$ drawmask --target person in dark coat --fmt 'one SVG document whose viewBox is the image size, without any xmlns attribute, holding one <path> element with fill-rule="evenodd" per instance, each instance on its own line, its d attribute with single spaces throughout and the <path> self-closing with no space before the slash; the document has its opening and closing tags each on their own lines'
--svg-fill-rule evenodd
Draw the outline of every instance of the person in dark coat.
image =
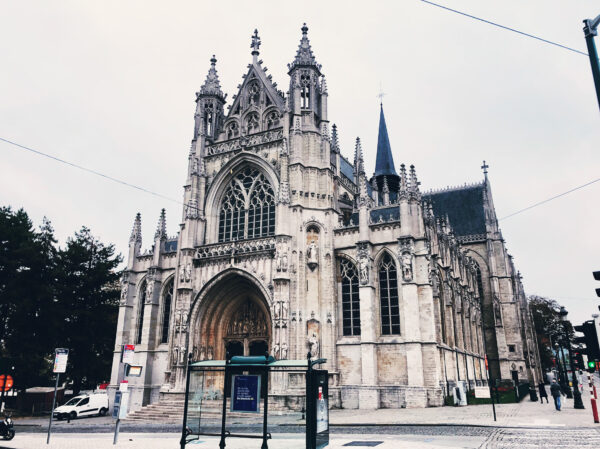
<svg viewBox="0 0 600 449">
<path fill-rule="evenodd" d="M 538 386 L 540 398 L 540 402 L 543 403 L 543 399 L 546 398 L 546 402 L 548 403 L 548 396 L 546 391 L 545 386 L 543 382 L 540 382 Z"/>
<path fill-rule="evenodd" d="M 557 380 L 553 379 L 550 389 L 551 395 L 553 396 L 556 410 L 559 411 L 561 410 L 561 396 L 562 392 L 560 387 L 556 381 Z"/>
</svg>

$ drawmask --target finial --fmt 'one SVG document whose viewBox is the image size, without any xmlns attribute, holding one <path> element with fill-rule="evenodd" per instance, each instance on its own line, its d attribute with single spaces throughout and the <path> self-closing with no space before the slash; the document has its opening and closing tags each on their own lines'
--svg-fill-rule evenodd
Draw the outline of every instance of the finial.
<svg viewBox="0 0 600 449">
<path fill-rule="evenodd" d="M 215 96 L 219 98 L 224 101 L 226 97 L 222 91 L 216 68 L 216 64 L 217 60 L 213 54 L 211 60 L 210 58 L 211 67 L 210 67 L 205 81 L 200 90 L 197 94 L 197 100 L 202 96 Z"/>
<path fill-rule="evenodd" d="M 380 90 L 378 95 L 377 96 L 380 100 L 380 105 L 382 109 L 382 102 L 383 98 L 386 94 L 383 91 L 383 89 L 381 83 L 380 84 Z"/>
<path fill-rule="evenodd" d="M 210 58 L 211 66 L 215 67 L 217 60 L 214 54 L 213 53 L 211 60 Z"/>
<path fill-rule="evenodd" d="M 383 177 L 383 181 L 382 192 L 385 193 L 389 193 L 389 188 L 387 180 L 387 176 L 385 176 Z"/>
<path fill-rule="evenodd" d="M 355 170 L 357 178 L 358 180 L 358 175 L 363 174 L 364 172 L 364 165 L 362 149 L 361 142 L 359 137 L 356 138 L 355 152 L 355 156 L 354 160 L 355 166 Z"/>
<path fill-rule="evenodd" d="M 259 36 L 258 35 L 258 30 L 256 29 L 255 28 L 254 33 L 251 37 L 252 41 L 251 42 L 251 46 L 250 46 L 253 50 L 251 54 L 253 55 L 253 61 L 256 62 L 259 54 L 259 48 L 261 44 L 261 41 Z"/>
<path fill-rule="evenodd" d="M 324 75 L 322 78 L 321 87 L 321 93 L 323 94 L 327 94 L 328 92 L 326 80 Z"/>
<path fill-rule="evenodd" d="M 401 164 L 400 169 L 400 190 L 402 191 L 406 191 L 407 186 L 407 182 L 406 169 L 405 164 Z"/>
<path fill-rule="evenodd" d="M 332 149 L 336 152 L 339 152 L 339 143 L 337 129 L 337 125 L 334 123 L 332 126 L 332 132 L 331 145 Z"/>
<path fill-rule="evenodd" d="M 489 165 L 487 165 L 485 159 L 481 168 L 482 169 L 485 176 L 487 178 L 488 171 L 487 170 L 489 167 Z"/>
<path fill-rule="evenodd" d="M 297 66 L 311 66 L 316 69 L 319 76 L 320 74 L 321 65 L 317 64 L 310 45 L 310 42 L 307 35 L 308 28 L 304 22 L 302 29 L 302 35 L 296 56 L 293 62 L 288 64 L 289 74 Z"/>
<path fill-rule="evenodd" d="M 302 29 L 301 27 L 302 33 L 303 35 L 307 35 L 308 29 L 307 25 L 305 24 L 307 23 L 303 23 Z"/>
</svg>

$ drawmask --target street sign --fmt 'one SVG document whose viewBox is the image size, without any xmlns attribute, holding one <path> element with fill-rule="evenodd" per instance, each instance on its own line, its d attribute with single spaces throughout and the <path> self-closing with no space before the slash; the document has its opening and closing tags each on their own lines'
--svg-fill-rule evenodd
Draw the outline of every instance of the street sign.
<svg viewBox="0 0 600 449">
<path fill-rule="evenodd" d="M 69 350 L 65 348 L 55 348 L 55 357 L 53 371 L 55 373 L 65 373 L 66 371 Z"/>
<path fill-rule="evenodd" d="M 132 364 L 134 360 L 135 346 L 136 345 L 123 345 L 122 358 L 122 363 L 128 364 Z"/>
<path fill-rule="evenodd" d="M 235 412 L 260 413 L 260 375 L 233 375 L 231 402 L 231 411 Z"/>
<path fill-rule="evenodd" d="M 125 376 L 128 377 L 140 377 L 142 373 L 142 368 L 144 368 L 140 365 L 127 365 L 126 369 L 126 373 Z"/>
<path fill-rule="evenodd" d="M 491 398 L 490 390 L 488 386 L 475 386 L 474 388 L 475 398 Z"/>
<path fill-rule="evenodd" d="M 8 375 L 0 375 L 0 391 L 8 392 L 13 386 L 13 380 L 12 376 Z"/>
<path fill-rule="evenodd" d="M 126 392 L 128 389 L 128 381 L 126 380 L 124 380 L 120 382 L 119 387 L 119 391 L 122 392 Z"/>
</svg>

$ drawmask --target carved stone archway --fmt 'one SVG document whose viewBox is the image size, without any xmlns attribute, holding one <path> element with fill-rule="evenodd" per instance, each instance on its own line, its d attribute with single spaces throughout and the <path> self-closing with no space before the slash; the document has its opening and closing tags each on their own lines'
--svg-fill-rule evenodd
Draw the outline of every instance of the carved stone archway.
<svg viewBox="0 0 600 449">
<path fill-rule="evenodd" d="M 270 348 L 272 337 L 271 315 L 268 304 L 260 287 L 247 277 L 236 273 L 232 273 L 221 278 L 218 282 L 214 283 L 202 298 L 197 311 L 193 316 L 194 320 L 191 331 L 191 346 L 194 360 L 203 360 L 210 359 L 221 360 L 225 359 L 227 350 L 233 355 L 264 355 Z"/>
</svg>

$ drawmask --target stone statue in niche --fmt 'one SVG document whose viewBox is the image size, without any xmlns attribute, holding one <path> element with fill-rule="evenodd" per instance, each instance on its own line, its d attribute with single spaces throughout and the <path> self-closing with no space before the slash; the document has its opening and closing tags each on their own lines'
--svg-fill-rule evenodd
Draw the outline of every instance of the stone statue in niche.
<svg viewBox="0 0 600 449">
<path fill-rule="evenodd" d="M 282 302 L 282 310 L 281 317 L 282 319 L 286 319 L 288 315 L 288 306 L 286 302 Z"/>
<path fill-rule="evenodd" d="M 124 275 L 122 282 L 122 288 L 120 302 L 121 305 L 125 305 L 127 301 L 128 292 L 128 288 L 129 286 L 127 278 Z"/>
<path fill-rule="evenodd" d="M 275 319 L 279 319 L 280 318 L 281 310 L 281 304 L 278 300 L 274 305 L 274 317 Z"/>
<path fill-rule="evenodd" d="M 277 359 L 279 358 L 280 348 L 279 344 L 276 343 L 274 346 L 273 352 L 273 356 Z"/>
<path fill-rule="evenodd" d="M 412 255 L 408 252 L 404 252 L 401 257 L 402 275 L 404 281 L 408 282 L 412 281 L 413 277 L 412 259 Z"/>
<path fill-rule="evenodd" d="M 316 244 L 314 240 L 312 241 L 311 241 L 307 248 L 306 255 L 308 264 L 312 271 L 318 264 L 318 249 Z"/>
<path fill-rule="evenodd" d="M 183 264 L 181 264 L 179 270 L 179 278 L 180 282 L 185 282 L 185 278 L 186 274 L 185 265 Z"/>
<path fill-rule="evenodd" d="M 281 265 L 281 269 L 283 272 L 287 272 L 288 266 L 288 256 L 287 251 L 284 251 L 282 257 Z"/>
<path fill-rule="evenodd" d="M 213 350 L 212 346 L 209 346 L 207 350 L 207 358 L 208 360 L 212 360 L 213 358 Z"/>
<path fill-rule="evenodd" d="M 181 329 L 183 332 L 187 331 L 188 312 L 186 311 L 182 311 L 181 324 Z"/>
<path fill-rule="evenodd" d="M 186 349 L 188 348 L 182 346 L 181 348 L 180 346 L 180 362 L 181 364 L 185 364 L 186 353 Z"/>
<path fill-rule="evenodd" d="M 360 285 L 364 285 L 368 284 L 369 280 L 369 271 L 368 256 L 365 255 L 359 259 L 359 263 Z"/>
<path fill-rule="evenodd" d="M 287 359 L 287 355 L 288 351 L 287 343 L 285 342 L 283 342 L 281 346 L 281 359 Z"/>
<path fill-rule="evenodd" d="M 172 363 L 173 365 L 177 365 L 179 358 L 179 349 L 178 347 L 174 347 L 173 349 L 172 358 Z"/>
<path fill-rule="evenodd" d="M 192 267 L 191 263 L 188 262 L 185 267 L 185 280 L 186 282 L 190 282 L 191 281 L 192 273 Z"/>
<path fill-rule="evenodd" d="M 205 360 L 206 356 L 205 346 L 201 346 L 199 352 L 199 360 Z"/>
<path fill-rule="evenodd" d="M 280 250 L 280 246 L 278 244 L 278 247 L 275 261 L 276 269 L 277 272 L 281 272 L 282 270 L 282 258 Z"/>
<path fill-rule="evenodd" d="M 309 350 L 313 358 L 318 358 L 319 350 L 319 346 L 318 339 L 315 333 L 313 332 L 311 336 L 309 337 L 308 342 Z"/>
<path fill-rule="evenodd" d="M 152 302 L 152 297 L 154 286 L 154 281 L 155 280 L 151 279 L 147 282 L 146 289 L 146 301 L 145 301 L 147 304 Z"/>
</svg>

